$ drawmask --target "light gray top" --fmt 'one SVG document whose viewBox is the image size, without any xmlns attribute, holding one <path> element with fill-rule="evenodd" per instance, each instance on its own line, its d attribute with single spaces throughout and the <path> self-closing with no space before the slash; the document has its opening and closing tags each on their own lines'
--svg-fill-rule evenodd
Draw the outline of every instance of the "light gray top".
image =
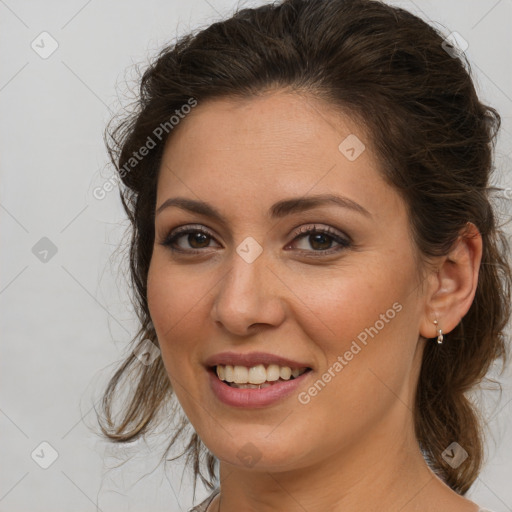
<svg viewBox="0 0 512 512">
<path fill-rule="evenodd" d="M 216 488 L 205 500 L 195 507 L 191 508 L 188 512 L 206 512 L 207 509 L 216 495 L 220 492 L 220 488 Z M 485 508 L 481 508 L 480 507 L 479 512 L 494 512 L 489 509 Z"/>
<path fill-rule="evenodd" d="M 207 509 L 210 504 L 216 495 L 220 492 L 220 488 L 215 488 L 212 492 L 205 500 L 195 507 L 191 508 L 188 512 L 206 512 Z"/>
</svg>

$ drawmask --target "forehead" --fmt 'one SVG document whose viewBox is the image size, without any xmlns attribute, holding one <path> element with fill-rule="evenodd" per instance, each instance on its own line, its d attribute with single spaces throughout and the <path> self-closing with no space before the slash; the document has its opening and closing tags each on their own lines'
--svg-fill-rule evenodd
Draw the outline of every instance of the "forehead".
<svg viewBox="0 0 512 512">
<path fill-rule="evenodd" d="M 182 120 L 167 141 L 163 157 L 159 179 L 157 205 L 169 195 L 185 195 L 203 200 L 216 195 L 221 202 L 235 199 L 247 201 L 274 202 L 285 197 L 303 196 L 308 194 L 339 192 L 353 199 L 369 203 L 384 199 L 382 195 L 390 191 L 379 174 L 379 164 L 365 130 L 348 115 L 344 115 L 337 109 L 313 97 L 290 92 L 275 92 L 248 99 L 217 99 L 198 104 L 193 111 Z M 353 146 L 357 157 L 345 151 Z"/>
<path fill-rule="evenodd" d="M 195 159 L 208 151 L 210 158 L 223 157 L 223 152 L 229 152 L 231 157 L 236 156 L 238 152 L 250 153 L 261 158 L 271 156 L 275 159 L 285 155 L 287 160 L 300 160 L 304 153 L 313 151 L 311 158 L 318 157 L 318 153 L 323 152 L 337 156 L 339 143 L 349 135 L 354 135 L 368 143 L 368 137 L 362 128 L 346 115 L 340 114 L 339 110 L 311 96 L 302 94 L 281 91 L 265 93 L 252 98 L 228 98 L 209 100 L 198 105 L 181 123 L 168 139 L 166 150 L 172 151 L 176 155 L 183 145 L 194 146 L 195 151 L 186 155 Z"/>
</svg>

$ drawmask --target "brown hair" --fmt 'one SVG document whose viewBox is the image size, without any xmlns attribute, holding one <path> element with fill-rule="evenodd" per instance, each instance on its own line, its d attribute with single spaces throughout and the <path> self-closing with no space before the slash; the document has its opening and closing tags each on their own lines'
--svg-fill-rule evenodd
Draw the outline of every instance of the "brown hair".
<svg viewBox="0 0 512 512">
<path fill-rule="evenodd" d="M 158 344 L 148 311 L 146 283 L 154 239 L 154 216 L 157 180 L 162 152 L 167 136 L 155 137 L 155 128 L 168 122 L 171 115 L 192 99 L 200 104 L 204 100 L 226 97 L 250 98 L 271 89 L 288 89 L 314 96 L 353 114 L 367 128 L 387 179 L 401 194 L 410 210 L 411 226 L 421 259 L 427 263 L 429 257 L 446 255 L 469 221 L 476 225 L 483 239 L 483 253 L 476 295 L 470 309 L 440 348 L 435 342 L 426 344 L 417 390 L 414 414 L 418 442 L 430 467 L 454 490 L 464 495 L 478 475 L 483 459 L 482 429 L 478 414 L 466 394 L 483 380 L 493 360 L 507 358 L 504 331 L 510 315 L 511 270 L 507 260 L 508 244 L 492 206 L 490 181 L 495 140 L 501 122 L 498 112 L 480 102 L 472 82 L 470 65 L 464 54 L 454 54 L 439 31 L 409 12 L 371 0 L 285 0 L 279 3 L 237 11 L 231 18 L 182 37 L 178 42 L 163 49 L 143 74 L 136 108 L 129 116 L 106 130 L 106 141 L 112 161 L 122 178 L 121 197 L 132 226 L 130 266 L 137 309 L 141 326 L 134 343 L 149 339 Z M 155 426 L 157 414 L 174 395 L 160 357 L 151 365 L 142 365 L 132 353 L 114 374 L 103 396 L 101 429 L 109 439 L 119 442 L 131 441 Z M 193 431 L 186 452 L 197 478 L 213 489 L 215 459 Z M 456 440 L 471 456 L 457 468 L 452 468 L 442 457 L 443 450 Z M 126 380 L 135 385 L 130 395 L 122 403 L 118 420 L 112 411 Z M 127 167 L 130 157 L 146 144 L 150 137 L 156 144 L 135 166 Z M 184 416 L 167 450 L 189 423 Z M 206 455 L 207 478 L 201 473 L 202 454 Z"/>
</svg>

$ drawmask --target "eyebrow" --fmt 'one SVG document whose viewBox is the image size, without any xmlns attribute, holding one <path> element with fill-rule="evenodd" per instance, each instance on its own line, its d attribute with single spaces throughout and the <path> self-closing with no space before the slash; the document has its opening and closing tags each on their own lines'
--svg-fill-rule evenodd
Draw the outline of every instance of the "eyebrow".
<svg viewBox="0 0 512 512">
<path fill-rule="evenodd" d="M 328 205 L 334 205 L 354 211 L 368 217 L 372 217 L 369 211 L 359 204 L 348 198 L 331 194 L 320 195 L 294 198 L 282 200 L 272 205 L 267 215 L 272 219 L 278 219 L 293 214 Z M 182 197 L 176 197 L 165 200 L 156 210 L 155 215 L 157 215 L 163 210 L 173 206 L 189 212 L 195 213 L 212 218 L 223 224 L 227 224 L 225 217 L 213 206 L 206 202 L 191 199 Z"/>
</svg>

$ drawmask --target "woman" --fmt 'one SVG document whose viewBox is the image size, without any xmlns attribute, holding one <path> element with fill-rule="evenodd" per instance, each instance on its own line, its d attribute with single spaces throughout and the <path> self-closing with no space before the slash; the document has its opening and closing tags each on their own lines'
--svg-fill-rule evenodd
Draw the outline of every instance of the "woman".
<svg viewBox="0 0 512 512">
<path fill-rule="evenodd" d="M 134 351 L 113 377 L 105 394 L 103 432 L 110 439 L 126 443 L 152 428 L 164 405 L 177 399 L 186 416 L 171 439 L 171 446 L 190 423 L 194 430 L 186 451 L 196 473 L 214 492 L 193 511 L 407 511 L 476 512 L 479 507 L 464 496 L 479 473 L 483 458 L 481 426 L 466 393 L 482 380 L 494 359 L 506 357 L 505 327 L 510 315 L 510 273 L 506 243 L 489 201 L 493 143 L 500 124 L 499 113 L 478 101 L 464 55 L 421 19 L 401 9 L 370 0 L 286 0 L 279 4 L 244 10 L 164 49 L 142 77 L 139 109 L 111 132 L 110 151 L 123 183 L 122 198 L 133 227 L 130 262 L 141 325 Z M 113 419 L 113 405 L 127 378 L 135 385 L 118 421 Z M 215 464 L 219 462 L 220 485 L 214 488 Z M 204 447 L 208 477 L 200 470 Z"/>
</svg>

